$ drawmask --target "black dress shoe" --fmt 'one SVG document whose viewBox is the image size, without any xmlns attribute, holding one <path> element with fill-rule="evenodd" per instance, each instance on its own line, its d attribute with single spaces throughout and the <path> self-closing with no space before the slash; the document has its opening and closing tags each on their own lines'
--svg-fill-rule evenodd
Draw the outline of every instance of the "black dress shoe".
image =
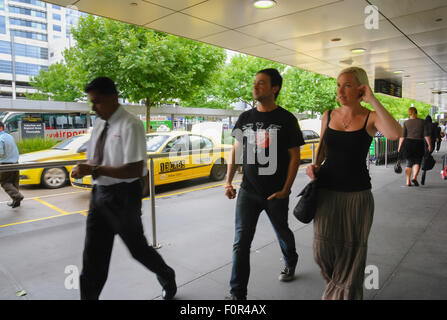
<svg viewBox="0 0 447 320">
<path fill-rule="evenodd" d="M 416 186 L 419 186 L 419 184 L 417 180 L 415 179 L 410 181 Z"/>
<path fill-rule="evenodd" d="M 23 196 L 22 198 L 15 200 L 12 201 L 7 203 L 7 205 L 13 208 L 19 207 L 22 200 L 23 200 Z"/>
<path fill-rule="evenodd" d="M 163 287 L 162 294 L 162 299 L 165 300 L 172 300 L 175 295 L 177 291 L 177 288 L 175 280 L 175 273 L 173 269 L 171 279 L 167 281 L 167 284 Z"/>
</svg>

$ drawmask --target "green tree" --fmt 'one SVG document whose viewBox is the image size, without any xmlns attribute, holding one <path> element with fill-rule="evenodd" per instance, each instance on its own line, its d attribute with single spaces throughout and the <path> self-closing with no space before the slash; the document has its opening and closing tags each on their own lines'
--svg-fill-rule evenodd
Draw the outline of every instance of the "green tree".
<svg viewBox="0 0 447 320">
<path fill-rule="evenodd" d="M 32 77 L 30 84 L 39 91 L 35 93 L 26 93 L 26 97 L 31 100 L 47 100 L 49 99 L 57 101 L 74 101 L 82 97 L 83 95 L 82 91 L 74 84 L 71 78 L 70 72 L 65 64 L 61 63 L 56 63 L 49 66 L 48 70 L 41 70 L 38 76 Z"/>
<path fill-rule="evenodd" d="M 221 98 L 223 101 L 227 101 L 231 103 L 239 102 L 243 102 L 249 105 L 253 108 L 256 106 L 256 102 L 253 98 L 252 92 L 254 79 L 257 72 L 266 68 L 275 68 L 281 73 L 283 72 L 286 66 L 279 63 L 247 55 L 240 54 L 233 56 L 229 64 L 225 67 L 217 84 L 218 92 L 216 92 Z"/>
<path fill-rule="evenodd" d="M 287 69 L 283 77 L 283 88 L 279 97 L 278 104 L 292 112 L 296 112 L 311 111 L 312 113 L 316 112 L 321 114 L 326 110 L 336 108 L 336 95 L 337 89 L 336 80 L 330 77 L 292 67 Z"/>
<path fill-rule="evenodd" d="M 87 82 L 98 76 L 108 76 L 116 82 L 121 97 L 133 102 L 144 101 L 147 110 L 146 117 L 150 120 L 150 108 L 165 103 L 170 103 L 179 99 L 188 99 L 200 88 L 207 85 L 214 72 L 224 63 L 226 55 L 224 50 L 194 41 L 107 19 L 91 16 L 87 16 L 80 19 L 77 27 L 72 30 L 76 45 L 63 53 L 70 76 L 69 83 L 81 91 Z"/>
</svg>

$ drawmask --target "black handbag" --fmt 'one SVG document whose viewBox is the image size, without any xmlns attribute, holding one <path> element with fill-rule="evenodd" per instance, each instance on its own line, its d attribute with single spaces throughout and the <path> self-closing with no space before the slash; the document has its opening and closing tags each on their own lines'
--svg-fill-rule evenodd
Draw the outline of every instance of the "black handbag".
<svg viewBox="0 0 447 320">
<path fill-rule="evenodd" d="M 422 166 L 422 170 L 424 171 L 428 171 L 433 169 L 435 165 L 436 162 L 431 154 L 427 154 L 423 159 Z"/>
<path fill-rule="evenodd" d="M 398 174 L 402 173 L 402 168 L 400 162 L 399 158 L 394 166 L 394 172 Z"/>
<path fill-rule="evenodd" d="M 295 207 L 293 213 L 296 218 L 301 222 L 306 224 L 312 221 L 315 215 L 316 210 L 317 206 L 317 190 L 318 188 L 317 183 L 317 179 L 314 179 L 306 185 L 302 191 L 298 195 L 298 197 L 301 196 L 301 198 Z"/>
<path fill-rule="evenodd" d="M 294 209 L 293 213 L 296 218 L 301 222 L 307 224 L 313 220 L 316 212 L 317 206 L 318 185 L 318 181 L 317 177 L 307 184 L 297 197 L 301 197 Z M 316 163 L 319 167 L 324 160 L 319 158 L 322 151 L 325 147 L 324 136 L 321 140 L 317 155 L 317 159 Z"/>
</svg>

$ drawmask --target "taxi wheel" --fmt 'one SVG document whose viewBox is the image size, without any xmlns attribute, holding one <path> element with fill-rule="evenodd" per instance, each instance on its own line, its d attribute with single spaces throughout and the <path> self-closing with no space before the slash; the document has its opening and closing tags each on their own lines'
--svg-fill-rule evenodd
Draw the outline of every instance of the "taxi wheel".
<svg viewBox="0 0 447 320">
<path fill-rule="evenodd" d="M 48 168 L 43 171 L 41 179 L 41 183 L 45 188 L 54 189 L 62 187 L 66 184 L 68 176 L 67 171 L 63 168 Z"/>
<path fill-rule="evenodd" d="M 227 167 L 226 163 L 224 159 L 218 159 L 214 164 L 211 170 L 210 176 L 211 180 L 217 181 L 222 180 L 224 179 L 227 171 Z"/>
</svg>

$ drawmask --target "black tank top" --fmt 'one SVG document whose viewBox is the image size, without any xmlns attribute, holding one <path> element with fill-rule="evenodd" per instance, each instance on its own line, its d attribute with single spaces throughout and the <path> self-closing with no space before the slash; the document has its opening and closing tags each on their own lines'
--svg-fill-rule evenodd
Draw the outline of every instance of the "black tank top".
<svg viewBox="0 0 447 320">
<path fill-rule="evenodd" d="M 328 119 L 324 137 L 326 145 L 326 159 L 319 171 L 319 187 L 341 192 L 356 192 L 371 189 L 371 185 L 369 173 L 366 164 L 366 160 L 372 138 L 366 131 L 366 127 L 370 113 L 368 113 L 363 128 L 359 130 L 350 132 L 334 130 L 329 127 L 331 109 L 328 114 Z"/>
</svg>

